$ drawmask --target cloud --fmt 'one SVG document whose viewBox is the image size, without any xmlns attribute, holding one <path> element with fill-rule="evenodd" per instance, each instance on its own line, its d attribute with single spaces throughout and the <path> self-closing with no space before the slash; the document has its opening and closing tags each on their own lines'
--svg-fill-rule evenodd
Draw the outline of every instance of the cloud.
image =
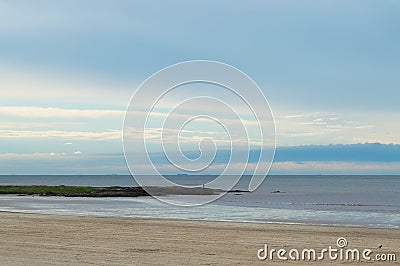
<svg viewBox="0 0 400 266">
<path fill-rule="evenodd" d="M 120 108 L 125 108 L 129 98 L 134 91 L 132 88 L 132 79 L 129 85 L 120 82 L 103 79 L 103 76 L 94 76 L 90 73 L 87 73 L 83 76 L 76 73 L 71 76 L 72 72 L 61 72 L 52 67 L 47 69 L 43 69 L 35 67 L 10 63 L 0 63 L 0 69 L 1 77 L 0 81 L 1 93 L 1 98 L 8 103 L 14 103 L 14 105 L 30 105 L 35 106 L 39 103 L 54 106 L 60 106 L 72 104 L 82 106 L 86 108 L 89 106 L 101 106 L 102 109 L 106 106 L 117 106 Z"/>
<path fill-rule="evenodd" d="M 0 130 L 0 139 L 15 138 L 53 138 L 51 137 L 58 138 L 72 139 L 91 140 L 112 140 L 121 139 L 122 135 L 121 131 L 117 130 L 111 130 L 103 132 L 76 131 L 57 131 L 53 130 L 45 131 L 36 131 L 14 130 Z"/>
<path fill-rule="evenodd" d="M 278 147 L 271 173 L 276 174 L 400 174 L 400 145 L 386 145 L 378 143 L 368 143 L 370 144 L 305 146 L 291 147 Z M 1 173 L 5 174 L 16 173 L 20 174 L 49 173 L 67 174 L 76 173 L 96 174 L 117 173 L 126 174 L 128 170 L 122 153 L 113 153 L 89 154 L 76 151 L 71 153 L 59 152 L 23 154 L 8 153 L 0 154 Z M 218 174 L 222 172 L 229 161 L 230 151 L 224 150 L 219 150 L 212 164 L 203 174 Z M 158 170 L 166 174 L 175 174 L 177 170 L 162 153 L 150 153 L 150 158 Z M 250 174 L 255 169 L 259 156 L 259 150 L 250 150 L 246 173 Z M 135 174 L 148 174 L 150 165 L 145 164 L 139 165 L 134 168 Z M 239 172 L 242 168 L 245 161 L 231 160 L 230 168 Z M 190 169 L 200 166 L 203 162 L 182 161 L 181 166 Z M 140 158 L 147 155 L 134 153 L 129 155 L 137 161 L 144 161 Z M 184 154 L 189 158 L 197 158 L 199 154 L 198 150 Z M 244 149 L 244 152 L 244 158 L 248 158 Z"/>
<path fill-rule="evenodd" d="M 285 119 L 300 118 L 304 117 L 307 115 L 305 114 L 299 114 L 295 115 L 290 115 L 284 116 Z"/>
<path fill-rule="evenodd" d="M 339 114 L 335 113 L 321 112 L 311 112 L 309 113 L 305 113 L 288 115 L 284 115 L 283 118 L 286 119 L 292 119 L 309 118 L 315 118 L 319 119 L 322 117 L 333 117 Z"/>
<path fill-rule="evenodd" d="M 115 173 L 128 174 L 129 172 L 122 155 L 106 154 L 108 155 L 84 154 L 78 155 L 71 153 L 52 153 L 14 154 L 12 153 L 0 154 L 0 163 L 1 165 L 0 174 L 62 174 L 66 175 L 75 174 L 100 174 Z"/>
<path fill-rule="evenodd" d="M 147 128 L 143 133 L 143 129 L 130 127 L 125 133 L 125 136 L 131 141 L 136 142 L 141 141 L 144 136 L 147 143 L 153 143 L 157 144 L 166 143 L 176 143 L 177 141 L 181 144 L 199 144 L 203 140 L 208 139 L 212 140 L 216 144 L 220 144 L 225 145 L 225 147 L 235 143 L 237 148 L 239 144 L 244 147 L 248 145 L 252 145 L 260 147 L 268 145 L 273 146 L 272 139 L 267 139 L 263 141 L 258 137 L 262 136 L 241 136 L 232 131 L 232 135 L 229 135 L 224 131 L 190 130 L 186 129 L 181 130 L 169 128 Z"/>
<path fill-rule="evenodd" d="M 73 119 L 89 118 L 89 119 L 109 117 L 118 117 L 122 120 L 125 115 L 126 110 L 95 110 L 73 109 L 68 109 L 49 107 L 25 106 L 0 106 L 0 116 L 20 117 L 29 118 L 50 118 Z M 144 111 L 135 111 L 137 110 L 126 113 L 131 117 L 147 117 L 151 121 L 159 121 L 153 119 L 159 119 L 160 122 L 167 118 L 172 120 L 185 121 L 193 118 L 193 115 L 182 113 L 170 113 L 153 111 L 149 113 Z M 223 123 L 234 126 L 241 126 L 242 124 L 246 126 L 257 126 L 260 124 L 256 120 L 246 119 L 236 119 L 225 117 L 223 115 L 216 113 L 215 117 L 221 120 Z M 49 124 L 43 123 L 36 123 L 28 122 L 32 126 L 36 126 L 41 127 L 53 125 L 54 126 L 64 126 L 78 125 L 83 124 L 78 122 L 49 122 Z M 210 120 L 200 116 L 196 121 L 201 122 L 210 122 Z M 12 126 L 22 127 L 21 123 L 9 123 L 10 128 Z M 265 121 L 260 121 L 260 123 L 265 123 Z"/>
<path fill-rule="evenodd" d="M 2 106 L 0 109 L 0 116 L 26 117 L 35 118 L 98 118 L 108 116 L 116 116 L 123 117 L 125 111 L 121 110 L 90 110 L 68 109 L 56 108 L 50 107 L 44 108 L 44 107 L 8 106 Z"/>
<path fill-rule="evenodd" d="M 371 125 L 355 126 L 344 125 L 338 124 L 334 124 L 336 125 L 327 125 L 327 128 L 334 130 L 352 129 L 365 129 L 372 128 L 375 126 Z"/>
<path fill-rule="evenodd" d="M 308 144 L 322 145 L 335 144 L 350 144 L 360 142 L 400 143 L 398 131 L 400 127 L 396 124 L 389 121 L 394 121 L 394 114 L 388 115 L 385 113 L 380 114 L 363 112 L 361 113 L 353 112 L 341 114 L 337 113 L 321 112 L 302 113 L 286 115 L 281 112 L 276 117 L 277 137 L 278 145 L 293 146 Z M 364 141 L 355 141 L 355 139 L 359 139 Z"/>
<path fill-rule="evenodd" d="M 323 164 L 328 165 L 359 165 L 360 170 L 361 165 L 374 165 L 374 167 L 382 163 L 389 163 L 400 164 L 400 145 L 388 145 L 377 143 L 368 143 L 366 144 L 340 145 L 317 145 L 290 147 L 278 147 L 275 154 L 274 164 L 290 166 L 291 165 L 303 164 L 305 166 L 295 166 L 298 167 L 303 167 Z M 241 166 L 247 159 L 247 150 L 242 151 L 243 156 L 238 157 L 230 160 L 231 153 L 229 150 L 217 150 L 213 165 L 207 170 L 214 170 L 221 169 L 230 161 L 234 165 Z M 164 169 L 170 164 L 163 153 L 150 153 L 150 158 L 154 164 Z M 249 169 L 253 166 L 258 163 L 260 156 L 260 150 L 250 150 L 248 162 Z M 200 155 L 198 151 L 183 152 L 189 158 L 196 158 Z M 187 162 L 188 169 L 194 167 L 192 163 Z M 174 153 L 167 154 L 174 159 Z M 270 149 L 264 152 L 272 152 Z M 343 168 L 343 172 L 346 172 L 346 168 Z M 334 170 L 331 166 L 330 170 Z"/>
<path fill-rule="evenodd" d="M 360 175 L 364 174 L 373 175 L 398 175 L 400 172 L 400 162 L 351 162 L 335 161 L 331 162 L 312 161 L 308 162 L 275 162 L 271 169 L 271 174 L 292 174 L 297 175 L 302 174 L 309 175 L 322 174 L 345 175 L 351 174 Z"/>
<path fill-rule="evenodd" d="M 276 152 L 275 159 L 276 162 L 299 161 L 331 161 L 354 162 L 400 162 L 400 145 L 375 143 L 363 143 L 365 144 L 331 145 L 313 145 L 290 147 L 279 147 Z"/>
<path fill-rule="evenodd" d="M 72 122 L 68 121 L 58 122 L 51 121 L 41 122 L 31 122 L 31 117 L 27 117 L 30 121 L 17 122 L 13 121 L 7 122 L 2 122 L 1 124 L 1 128 L 4 129 L 28 129 L 32 130 L 34 128 L 50 128 L 69 127 L 69 128 L 82 126 L 86 124 L 85 123 L 76 121 Z M 4 120 L 4 117 L 0 117 L 3 118 Z"/>
<path fill-rule="evenodd" d="M 51 152 L 47 153 L 0 153 L 0 160 L 29 160 L 44 159 L 42 160 L 54 159 L 55 157 L 62 158 L 73 158 L 72 154 L 62 153 Z"/>
</svg>

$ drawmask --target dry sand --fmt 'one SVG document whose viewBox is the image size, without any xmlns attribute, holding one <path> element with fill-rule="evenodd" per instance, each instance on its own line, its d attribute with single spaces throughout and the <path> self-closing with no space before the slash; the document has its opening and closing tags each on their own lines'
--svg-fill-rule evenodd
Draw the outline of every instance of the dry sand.
<svg viewBox="0 0 400 266">
<path fill-rule="evenodd" d="M 336 238 L 345 237 L 348 242 L 348 248 L 372 249 L 374 253 L 394 253 L 398 261 L 400 260 L 400 230 L 394 229 L 351 228 L 339 227 L 286 225 L 216 222 L 160 220 L 117 218 L 100 218 L 10 213 L 0 212 L 0 265 L 199 265 L 230 265 L 234 264 L 253 265 L 310 264 L 310 262 L 270 260 L 260 261 L 257 257 L 257 251 L 267 243 L 270 248 L 300 249 L 309 248 L 320 250 L 329 246 L 336 247 Z M 331 265 L 332 261 L 326 259 L 322 261 L 312 262 L 313 265 Z M 365 265 L 393 265 L 393 262 L 375 263 L 359 262 Z M 332 264 L 349 264 L 348 262 L 336 261 Z"/>
</svg>

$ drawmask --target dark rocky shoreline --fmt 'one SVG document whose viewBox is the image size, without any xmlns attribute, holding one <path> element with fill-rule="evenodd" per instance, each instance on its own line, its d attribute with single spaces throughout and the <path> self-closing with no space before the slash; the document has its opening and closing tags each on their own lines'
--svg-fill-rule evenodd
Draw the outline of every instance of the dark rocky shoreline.
<svg viewBox="0 0 400 266">
<path fill-rule="evenodd" d="M 25 196 L 29 195 L 40 196 L 53 196 L 76 197 L 138 197 L 155 195 L 153 196 L 174 195 L 210 195 L 224 192 L 220 190 L 205 188 L 193 188 L 171 187 L 146 187 L 146 189 L 141 187 L 96 187 L 74 186 L 0 186 L 0 194 Z"/>
</svg>

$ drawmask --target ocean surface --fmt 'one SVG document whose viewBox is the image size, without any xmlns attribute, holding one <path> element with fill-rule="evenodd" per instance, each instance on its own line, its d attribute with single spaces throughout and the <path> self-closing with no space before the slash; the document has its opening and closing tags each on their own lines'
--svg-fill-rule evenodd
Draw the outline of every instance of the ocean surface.
<svg viewBox="0 0 400 266">
<path fill-rule="evenodd" d="M 222 221 L 257 222 L 295 224 L 312 224 L 354 226 L 393 228 L 400 228 L 400 176 L 268 176 L 256 192 L 229 193 L 214 202 L 199 207 L 181 207 L 169 205 L 151 197 L 125 198 L 77 198 L 0 195 L 0 211 L 86 216 L 184 219 Z M 133 186 L 137 185 L 130 176 L 111 175 L 105 176 L 38 176 L 0 176 L 0 185 L 73 185 L 96 186 Z M 168 178 L 180 184 L 190 185 L 207 183 L 215 178 L 215 176 L 193 176 L 168 176 Z M 246 190 L 250 177 L 244 176 L 234 189 Z M 166 196 L 170 199 L 189 196 Z"/>
</svg>

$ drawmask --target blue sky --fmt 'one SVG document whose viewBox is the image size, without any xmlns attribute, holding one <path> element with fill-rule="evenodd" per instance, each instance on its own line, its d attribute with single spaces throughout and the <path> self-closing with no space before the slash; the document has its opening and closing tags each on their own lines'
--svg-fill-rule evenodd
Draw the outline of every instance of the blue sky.
<svg viewBox="0 0 400 266">
<path fill-rule="evenodd" d="M 196 59 L 216 60 L 233 65 L 251 76 L 258 84 L 268 99 L 276 119 L 278 150 L 294 154 L 279 159 L 271 170 L 277 173 L 400 173 L 398 148 L 394 153 L 390 143 L 399 144 L 400 129 L 398 100 L 400 96 L 400 16 L 400 3 L 394 0 L 372 1 L 206 1 L 196 2 L 180 1 L 118 1 L 0 1 L 0 174 L 25 173 L 128 173 L 122 157 L 121 134 L 123 116 L 131 95 L 143 80 L 160 69 L 178 62 Z M 310 160 L 310 149 L 295 147 L 307 145 L 322 145 L 321 150 L 330 150 L 329 144 L 353 144 L 380 142 L 384 151 L 383 160 L 368 159 L 349 159 L 349 150 L 341 151 L 344 156 L 328 157 L 318 149 L 321 159 Z M 361 151 L 355 146 L 348 146 L 351 154 L 364 154 L 368 147 Z"/>
</svg>

